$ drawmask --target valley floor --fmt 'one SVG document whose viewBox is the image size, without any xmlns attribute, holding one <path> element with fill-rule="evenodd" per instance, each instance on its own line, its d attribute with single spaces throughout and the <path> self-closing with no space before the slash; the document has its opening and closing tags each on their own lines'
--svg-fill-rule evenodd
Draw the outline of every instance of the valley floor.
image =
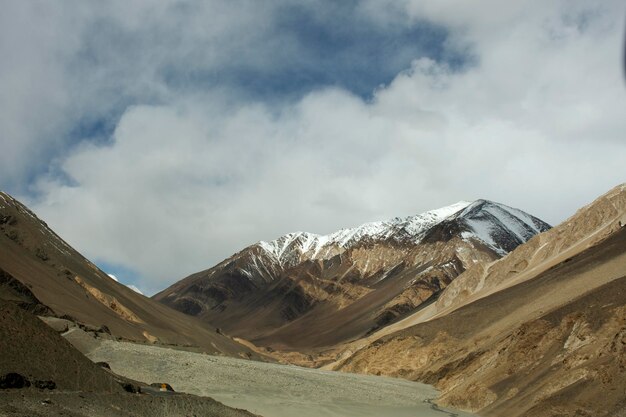
<svg viewBox="0 0 626 417">
<path fill-rule="evenodd" d="M 399 379 L 327 371 L 207 355 L 159 347 L 112 341 L 103 341 L 100 346 L 87 355 L 94 361 L 106 361 L 115 372 L 133 379 L 149 382 L 164 381 L 169 383 L 178 391 L 211 397 L 231 407 L 242 408 L 265 417 L 290 417 L 296 415 L 303 417 L 350 417 L 354 416 L 425 417 L 444 417 L 448 416 L 471 417 L 468 413 L 439 409 L 431 400 L 437 397 L 437 391 L 430 386 Z"/>
</svg>

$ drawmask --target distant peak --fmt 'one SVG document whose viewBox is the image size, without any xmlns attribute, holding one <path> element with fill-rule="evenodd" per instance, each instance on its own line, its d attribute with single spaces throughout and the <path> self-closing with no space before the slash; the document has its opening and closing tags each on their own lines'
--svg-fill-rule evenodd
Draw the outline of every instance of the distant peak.
<svg viewBox="0 0 626 417">
<path fill-rule="evenodd" d="M 468 213 L 473 213 L 490 208 L 497 208 L 505 210 L 518 210 L 508 206 L 491 200 L 483 199 L 477 199 L 465 207 L 463 211 L 458 212 L 458 217 L 460 217 L 470 214 Z"/>
<path fill-rule="evenodd" d="M 503 255 L 514 249 L 518 245 L 525 242 L 532 237 L 537 234 L 550 229 L 550 225 L 535 217 L 521 210 L 489 200 L 479 199 L 453 217 L 457 220 L 466 225 L 467 229 L 461 234 L 464 239 L 472 237 L 484 242 L 496 252 Z"/>
<path fill-rule="evenodd" d="M 271 256 L 281 262 L 295 249 L 302 254 L 307 253 L 314 258 L 347 249 L 364 240 L 383 240 L 390 239 L 398 241 L 418 243 L 426 231 L 438 223 L 455 214 L 474 203 L 466 201 L 460 201 L 453 204 L 419 214 L 402 218 L 398 217 L 388 220 L 365 223 L 355 227 L 342 229 L 327 235 L 321 235 L 301 231 L 288 233 L 272 241 L 259 241 L 255 246 L 262 249 Z"/>
</svg>

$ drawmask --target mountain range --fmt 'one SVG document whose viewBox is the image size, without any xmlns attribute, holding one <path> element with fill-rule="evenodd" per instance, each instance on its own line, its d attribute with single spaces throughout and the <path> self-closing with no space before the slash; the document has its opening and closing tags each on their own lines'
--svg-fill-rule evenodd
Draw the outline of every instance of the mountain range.
<svg viewBox="0 0 626 417">
<path fill-rule="evenodd" d="M 496 260 L 537 234 L 550 229 L 548 224 L 522 211 L 486 200 L 462 202 L 414 216 L 370 223 L 323 236 L 304 232 L 291 233 L 269 242 L 261 241 L 246 248 L 212 268 L 192 275 L 155 295 L 154 299 L 224 330 L 228 333 L 274 349 L 294 349 L 329 346 L 370 333 L 412 313 L 424 303 L 432 302 L 458 275 L 475 264 Z"/>
<path fill-rule="evenodd" d="M 326 235 L 298 232 L 254 244 L 212 267 L 188 276 L 149 299 L 114 280 L 77 252 L 23 204 L 7 194 L 0 193 L 0 329 L 3 358 L 0 362 L 0 383 L 17 371 L 38 385 L 54 382 L 62 389 L 106 391 L 107 395 L 119 395 L 119 378 L 87 364 L 75 347 L 86 352 L 93 340 L 127 341 L 265 361 L 274 361 L 339 371 L 391 376 L 434 384 L 441 392 L 438 403 L 488 416 L 534 417 L 563 416 L 626 416 L 626 183 L 609 191 L 554 227 L 525 212 L 491 201 L 460 202 L 418 215 L 365 224 Z M 67 368 L 50 367 L 50 358 L 73 361 Z M 126 415 L 111 411 L 109 398 L 102 405 L 102 415 Z M 86 368 L 85 381 L 71 377 Z M 189 399 L 201 409 L 206 406 L 200 399 Z M 63 333 L 63 338 L 45 326 L 44 322 Z"/>
<path fill-rule="evenodd" d="M 626 410 L 626 185 L 620 185 L 583 208 L 558 226 L 536 236 L 501 259 L 491 263 L 477 264 L 460 275 L 443 292 L 437 301 L 409 317 L 366 338 L 336 347 L 324 368 L 396 376 L 433 383 L 443 392 L 442 403 L 490 416 L 622 416 Z"/>
</svg>

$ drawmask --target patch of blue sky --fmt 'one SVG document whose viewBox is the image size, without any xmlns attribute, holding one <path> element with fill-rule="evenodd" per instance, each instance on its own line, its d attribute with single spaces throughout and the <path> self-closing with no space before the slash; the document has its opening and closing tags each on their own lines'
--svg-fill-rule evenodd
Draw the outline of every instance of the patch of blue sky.
<svg viewBox="0 0 626 417">
<path fill-rule="evenodd" d="M 187 44 L 179 44 L 188 37 L 183 26 L 174 31 L 166 25 L 147 24 L 141 28 L 128 29 L 107 18 L 98 19 L 84 35 L 82 48 L 71 62 L 71 68 L 83 84 L 97 84 L 98 100 L 103 106 L 92 111 L 119 113 L 119 109 L 132 104 L 160 102 L 163 91 L 177 95 L 207 91 L 216 88 L 236 91 L 240 98 L 264 101 L 298 98 L 311 91 L 330 86 L 343 88 L 365 99 L 369 98 L 377 88 L 392 81 L 399 72 L 409 68 L 413 60 L 424 57 L 446 63 L 454 70 L 463 69 L 472 59 L 463 51 L 450 50 L 449 35 L 447 28 L 425 20 L 386 24 L 375 21 L 360 12 L 356 1 L 313 3 L 289 3 L 278 6 L 274 12 L 268 29 L 254 37 L 241 35 L 243 43 L 228 38 L 212 43 L 210 39 L 195 38 Z M 79 125 L 74 131 L 90 130 Z M 91 128 L 97 128 L 97 120 Z"/>
<path fill-rule="evenodd" d="M 119 282 L 126 285 L 136 285 L 137 287 L 139 277 L 140 277 L 139 273 L 128 267 L 118 264 L 108 262 L 97 258 L 94 262 L 102 271 L 108 274 L 114 275 Z"/>
<path fill-rule="evenodd" d="M 82 118 L 76 121 L 68 134 L 72 142 L 87 140 L 99 144 L 110 144 L 112 141 L 112 137 L 118 121 L 121 115 L 119 110 L 112 115 L 108 115 L 104 116 L 96 114 L 84 114 Z"/>
<path fill-rule="evenodd" d="M 403 25 L 380 25 L 360 17 L 352 10 L 351 1 L 342 6 L 336 6 L 333 14 L 325 13 L 323 18 L 319 18 L 305 5 L 289 5 L 276 14 L 273 33 L 263 47 L 262 52 L 268 59 L 259 58 L 260 51 L 234 51 L 227 61 L 216 67 L 204 67 L 200 65 L 171 65 L 160 70 L 163 79 L 170 89 L 182 91 L 189 89 L 200 90 L 218 87 L 234 89 L 244 96 L 257 100 L 266 101 L 290 97 L 297 98 L 311 91 L 330 86 L 343 88 L 365 99 L 370 98 L 375 89 L 392 81 L 399 72 L 409 68 L 413 60 L 427 57 L 439 62 L 444 62 L 453 70 L 462 70 L 472 59 L 462 52 L 450 50 L 447 42 L 449 34 L 446 28 L 426 21 Z"/>
</svg>

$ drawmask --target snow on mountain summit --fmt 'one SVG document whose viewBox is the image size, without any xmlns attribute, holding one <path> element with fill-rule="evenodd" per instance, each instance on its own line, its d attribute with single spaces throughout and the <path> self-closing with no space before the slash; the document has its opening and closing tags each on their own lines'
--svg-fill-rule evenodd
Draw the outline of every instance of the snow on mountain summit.
<svg viewBox="0 0 626 417">
<path fill-rule="evenodd" d="M 288 233 L 272 241 L 262 241 L 247 247 L 211 268 L 191 275 L 158 295 L 163 302 L 189 314 L 203 316 L 221 323 L 237 318 L 232 329 L 240 331 L 239 325 L 248 326 L 244 336 L 252 340 L 264 332 L 263 326 L 276 330 L 272 337 L 282 333 L 286 340 L 297 340 L 302 327 L 314 329 L 318 320 L 333 309 L 350 311 L 337 322 L 336 329 L 360 323 L 360 331 L 368 331 L 416 307 L 444 288 L 467 268 L 478 263 L 491 263 L 550 226 L 519 210 L 485 200 L 472 202 L 463 201 L 417 215 L 364 224 L 325 235 L 303 232 Z M 323 306 L 321 316 L 307 316 L 318 304 Z M 360 302 L 365 296 L 379 290 L 382 295 Z M 301 319 L 305 321 L 293 327 L 281 325 Z M 315 343 L 321 343 L 316 336 L 311 336 Z M 250 324 L 250 316 L 259 321 Z M 379 300 L 368 306 L 372 299 Z"/>
<path fill-rule="evenodd" d="M 387 240 L 392 240 L 399 243 L 418 244 L 437 225 L 451 223 L 457 224 L 453 229 L 459 231 L 462 238 L 479 240 L 500 255 L 506 254 L 516 246 L 525 242 L 533 236 L 550 228 L 548 224 L 518 209 L 483 199 L 472 202 L 460 201 L 454 204 L 412 216 L 368 223 L 352 228 L 346 228 L 327 235 L 321 235 L 305 232 L 290 233 L 271 241 L 260 241 L 255 245 L 280 264 L 296 264 L 303 258 L 312 259 L 327 259 L 365 241 L 373 242 Z"/>
<path fill-rule="evenodd" d="M 525 242 L 535 235 L 551 228 L 549 224 L 518 209 L 501 204 L 486 200 L 478 200 L 453 216 L 461 221 L 467 228 L 460 234 L 463 239 L 473 238 L 480 240 L 500 255 L 504 255 L 520 244 Z"/>
<path fill-rule="evenodd" d="M 270 242 L 261 241 L 256 244 L 279 262 L 285 261 L 285 255 L 290 254 L 295 248 L 302 254 L 306 254 L 312 259 L 323 259 L 340 251 L 345 250 L 365 240 L 373 241 L 391 239 L 402 242 L 418 243 L 425 232 L 438 223 L 471 205 L 471 202 L 461 201 L 454 204 L 405 218 L 396 218 L 385 221 L 369 222 L 353 228 L 346 228 L 327 235 L 321 235 L 305 232 L 290 233 Z"/>
</svg>

